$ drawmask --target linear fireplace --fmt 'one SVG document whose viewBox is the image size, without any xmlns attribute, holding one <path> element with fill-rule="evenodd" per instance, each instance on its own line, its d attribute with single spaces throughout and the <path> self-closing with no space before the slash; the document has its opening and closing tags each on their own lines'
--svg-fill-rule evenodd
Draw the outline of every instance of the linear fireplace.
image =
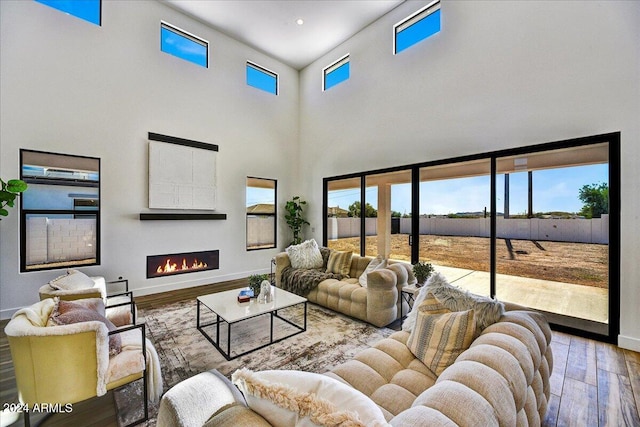
<svg viewBox="0 0 640 427">
<path fill-rule="evenodd" d="M 160 255 L 147 256 L 147 278 L 152 278 L 203 271 L 219 269 L 219 250 L 211 250 L 209 251 L 190 252 Z"/>
</svg>

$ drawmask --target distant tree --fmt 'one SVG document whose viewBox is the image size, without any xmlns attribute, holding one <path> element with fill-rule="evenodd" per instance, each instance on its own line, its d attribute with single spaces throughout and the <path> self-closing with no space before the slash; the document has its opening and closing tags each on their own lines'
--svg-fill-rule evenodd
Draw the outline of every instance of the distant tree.
<svg viewBox="0 0 640 427">
<path fill-rule="evenodd" d="M 348 209 L 349 213 L 348 214 L 349 217 L 361 217 L 361 203 L 358 201 L 356 201 L 350 205 Z M 366 203 L 365 208 L 365 217 L 377 217 L 377 210 L 372 206 L 368 203 Z"/>
<path fill-rule="evenodd" d="M 392 209 L 391 216 L 393 218 L 401 218 L 402 216 L 403 215 L 399 212 L 397 211 L 393 211 Z"/>
<path fill-rule="evenodd" d="M 583 204 L 583 206 L 579 213 L 586 218 L 600 218 L 602 214 L 607 214 L 609 211 L 609 199 L 608 195 L 609 191 L 608 184 L 604 183 L 596 184 L 584 185 L 579 191 L 578 197 Z"/>
</svg>

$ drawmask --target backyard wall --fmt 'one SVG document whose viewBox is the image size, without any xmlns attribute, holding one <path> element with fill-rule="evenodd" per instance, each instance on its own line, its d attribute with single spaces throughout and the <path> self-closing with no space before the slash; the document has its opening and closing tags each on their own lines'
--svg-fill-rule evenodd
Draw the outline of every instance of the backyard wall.
<svg viewBox="0 0 640 427">
<path fill-rule="evenodd" d="M 321 183 L 323 178 L 507 149 L 617 131 L 621 131 L 621 299 L 620 345 L 640 351 L 640 287 L 640 239 L 640 168 L 640 48 L 640 3 L 624 1 L 551 2 L 493 1 L 443 1 L 441 6 L 442 26 L 440 33 L 397 55 L 392 55 L 392 26 L 429 1 L 407 1 L 303 70 L 300 76 L 301 105 L 300 192 L 308 201 L 316 239 L 321 240 L 323 190 Z M 350 79 L 324 92 L 319 90 L 323 68 L 348 53 L 351 59 Z"/>
</svg>

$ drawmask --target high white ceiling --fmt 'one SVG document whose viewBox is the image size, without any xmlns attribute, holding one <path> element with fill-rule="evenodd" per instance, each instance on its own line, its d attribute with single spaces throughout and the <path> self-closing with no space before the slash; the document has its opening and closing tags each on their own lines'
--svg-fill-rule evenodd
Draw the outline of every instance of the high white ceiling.
<svg viewBox="0 0 640 427">
<path fill-rule="evenodd" d="M 183 12 L 232 37 L 272 56 L 297 69 L 301 69 L 349 38 L 403 2 L 402 0 L 234 0 L 160 0 Z M 304 25 L 297 25 L 297 19 L 303 19 Z"/>
</svg>

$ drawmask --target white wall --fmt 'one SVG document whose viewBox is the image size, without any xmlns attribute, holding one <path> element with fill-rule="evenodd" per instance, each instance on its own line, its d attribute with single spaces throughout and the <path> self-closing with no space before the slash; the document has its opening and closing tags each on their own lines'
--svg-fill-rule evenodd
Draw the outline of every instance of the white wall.
<svg viewBox="0 0 640 427">
<path fill-rule="evenodd" d="M 616 131 L 621 131 L 622 144 L 621 271 L 621 320 L 620 345 L 640 351 L 640 263 L 640 200 L 640 69 L 640 3 L 623 1 L 551 2 L 491 1 L 474 2 L 442 0 L 442 32 L 396 56 L 392 55 L 392 26 L 428 1 L 408 1 L 305 69 L 300 74 L 301 107 L 300 146 L 301 193 L 309 202 L 312 224 L 321 224 L 322 178 L 345 174 Z M 351 78 L 323 93 L 319 90 L 322 68 L 347 53 L 351 54 Z M 323 236 L 318 226 L 315 238 Z"/>
<path fill-rule="evenodd" d="M 298 152 L 298 72 L 156 1 L 104 1 L 102 28 L 32 1 L 4 1 L 0 1 L 0 125 L 0 175 L 5 179 L 19 176 L 19 148 L 99 157 L 101 161 L 101 237 L 102 265 L 81 269 L 90 274 L 128 278 L 137 295 L 243 277 L 254 272 L 269 272 L 271 258 L 278 249 L 246 252 L 245 217 L 245 188 L 247 176 L 277 179 L 280 204 L 291 196 L 294 169 L 285 153 Z M 148 137 L 148 131 L 218 144 L 218 211 L 229 215 L 226 221 L 139 221 L 139 213 L 148 211 Z M 38 288 L 64 271 L 19 273 L 18 209 L 0 222 L 0 316 L 5 318 L 18 308 L 38 300 Z M 146 280 L 146 255 L 207 250 L 220 249 L 220 270 Z M 161 19 L 210 41 L 210 69 L 205 69 L 159 51 Z M 245 62 L 249 59 L 280 74 L 280 93 L 278 97 L 245 85 Z M 279 223 L 279 248 L 289 240 L 285 222 Z"/>
</svg>

